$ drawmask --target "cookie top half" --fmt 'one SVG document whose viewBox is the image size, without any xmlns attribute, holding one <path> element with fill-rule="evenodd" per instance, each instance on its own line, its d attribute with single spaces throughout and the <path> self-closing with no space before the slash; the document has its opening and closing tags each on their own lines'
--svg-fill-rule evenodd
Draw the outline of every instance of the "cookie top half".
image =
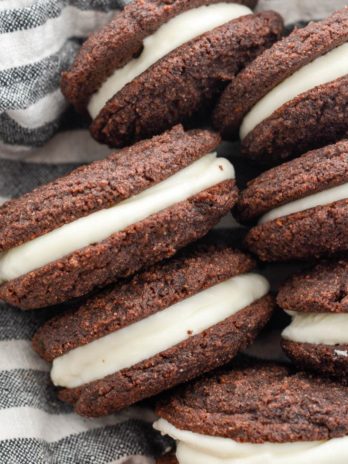
<svg viewBox="0 0 348 464">
<path fill-rule="evenodd" d="M 219 464 L 236 462 L 248 464 L 257 462 L 271 464 L 315 463 L 320 464 L 344 464 L 348 457 L 348 422 L 347 418 L 348 398 L 348 388 L 337 382 L 296 370 L 292 367 L 278 364 L 256 363 L 245 364 L 230 367 L 200 379 L 175 391 L 157 407 L 158 421 L 154 423 L 154 428 L 174 439 L 176 443 L 175 458 L 173 454 L 158 463 L 169 463 L 191 464 L 210 463 Z"/>
<path fill-rule="evenodd" d="M 11 200 L 0 207 L 0 253 L 9 250 L 75 220 L 100 210 L 117 204 L 137 194 L 169 177 L 216 148 L 220 141 L 220 136 L 209 131 L 197 131 L 185 132 L 180 125 L 170 131 L 156 138 L 144 141 L 138 144 L 115 153 L 104 159 L 76 169 L 69 174 L 50 183 L 39 187 L 17 199 Z"/>
<path fill-rule="evenodd" d="M 244 366 L 226 369 L 196 381 L 174 392 L 157 407 L 156 413 L 161 419 L 154 427 L 164 432 L 173 432 L 184 440 L 186 435 L 181 435 L 179 431 L 189 431 L 200 436 L 225 438 L 230 440 L 230 451 L 235 455 L 223 457 L 234 457 L 243 452 L 243 446 L 238 449 L 238 444 L 244 445 L 244 453 L 256 454 L 256 449 L 262 456 L 262 445 L 270 444 L 292 444 L 294 448 L 288 447 L 286 452 L 302 452 L 297 447 L 301 442 L 307 444 L 308 448 L 318 446 L 318 441 L 326 442 L 339 437 L 346 437 L 348 433 L 348 389 L 337 383 L 301 372 L 297 372 L 291 367 L 273 364 L 252 364 Z M 248 444 L 261 445 L 257 448 L 248 448 Z M 184 444 L 189 448 L 192 442 L 188 441 Z M 226 440 L 219 445 L 227 445 Z M 236 448 L 232 448 L 232 439 Z M 217 456 L 220 451 L 216 449 Z M 267 450 L 272 452 L 272 447 Z"/>
<path fill-rule="evenodd" d="M 297 274 L 290 279 L 281 287 L 277 297 L 277 301 L 280 307 L 288 311 L 292 311 L 308 313 L 348 313 L 348 260 L 340 260 L 321 263 L 309 271 Z"/>
<path fill-rule="evenodd" d="M 348 132 L 340 115 L 345 106 L 348 68 L 347 64 L 348 48 L 348 7 L 336 12 L 321 22 L 311 23 L 306 27 L 294 30 L 288 37 L 284 38 L 265 51 L 235 77 L 223 94 L 214 116 L 215 126 L 227 137 L 234 137 L 240 128 L 244 154 L 265 163 L 278 161 L 303 153 L 311 148 L 333 142 Z M 255 82 L 262 82 L 262 85 L 255 85 Z M 327 100 L 327 108 L 322 106 Z M 320 118 L 320 107 L 323 111 Z"/>
</svg>

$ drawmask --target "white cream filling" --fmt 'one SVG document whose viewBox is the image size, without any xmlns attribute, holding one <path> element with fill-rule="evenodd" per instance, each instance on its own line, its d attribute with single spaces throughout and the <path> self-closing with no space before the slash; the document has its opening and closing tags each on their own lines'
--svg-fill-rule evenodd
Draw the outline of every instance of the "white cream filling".
<svg viewBox="0 0 348 464">
<path fill-rule="evenodd" d="M 244 6 L 231 3 L 218 3 L 213 5 L 202 6 L 182 13 L 171 19 L 150 36 L 144 39 L 143 44 L 144 48 L 140 56 L 130 61 L 122 68 L 117 70 L 104 82 L 99 90 L 92 96 L 88 106 L 89 113 L 93 119 L 97 116 L 108 100 L 121 90 L 124 86 L 133 80 L 162 58 L 185 43 L 230 21 L 245 15 L 252 14 L 251 10 Z"/>
<path fill-rule="evenodd" d="M 300 343 L 321 344 L 333 346 L 339 344 L 348 344 L 348 314 L 340 313 L 302 313 L 289 311 L 288 314 L 292 315 L 292 323 L 283 331 L 282 336 L 285 339 Z"/>
<path fill-rule="evenodd" d="M 346 464 L 348 460 L 348 437 L 339 438 L 321 442 L 299 442 L 279 444 L 275 443 L 256 444 L 240 443 L 230 439 L 203 435 L 178 429 L 164 419 L 160 419 L 154 424 L 154 428 L 165 434 L 170 436 L 177 441 L 177 450 L 176 454 L 179 464 L 297 464 Z"/>
<path fill-rule="evenodd" d="M 311 209 L 316 207 L 330 204 L 342 200 L 348 199 L 348 183 L 346 183 L 341 185 L 334 187 L 328 189 L 288 203 L 274 209 L 263 215 L 259 221 L 259 224 L 261 224 L 272 221 L 281 217 L 289 216 L 289 215 Z"/>
<path fill-rule="evenodd" d="M 112 207 L 98 211 L 87 216 L 76 220 L 4 253 L 0 257 L 0 283 L 14 279 L 63 257 L 86 246 L 100 242 L 131 225 L 143 220 L 148 217 L 189 198 L 208 188 L 235 177 L 234 168 L 228 160 L 223 158 L 217 158 L 215 152 L 201 158 L 172 176 L 156 185 Z"/>
<path fill-rule="evenodd" d="M 340 357 L 348 357 L 348 351 L 346 350 L 335 350 L 335 354 Z"/>
<path fill-rule="evenodd" d="M 259 124 L 270 116 L 283 105 L 300 95 L 318 86 L 326 84 L 335 80 L 348 74 L 348 44 L 345 43 L 301 68 L 274 88 L 257 103 L 244 118 L 240 132 L 241 139 L 243 139 Z"/>
<path fill-rule="evenodd" d="M 88 344 L 72 350 L 54 360 L 51 375 L 54 384 L 70 388 L 76 387 L 101 378 L 146 360 L 221 322 L 267 294 L 269 290 L 269 284 L 265 278 L 256 274 L 245 274 L 230 279 L 205 290 L 129 326 L 107 335 Z"/>
</svg>

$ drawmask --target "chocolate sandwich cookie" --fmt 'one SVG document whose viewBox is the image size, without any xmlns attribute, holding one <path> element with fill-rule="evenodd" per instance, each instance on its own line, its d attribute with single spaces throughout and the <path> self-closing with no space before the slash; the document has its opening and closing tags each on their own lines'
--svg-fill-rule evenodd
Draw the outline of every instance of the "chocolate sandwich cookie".
<svg viewBox="0 0 348 464">
<path fill-rule="evenodd" d="M 236 77 L 224 92 L 214 114 L 214 125 L 227 138 L 235 137 L 239 128 L 242 141 L 242 151 L 245 155 L 262 163 L 272 163 L 281 161 L 334 142 L 348 135 L 348 6 L 321 22 L 313 23 L 302 29 L 296 29 L 288 36 L 263 53 Z"/>
<path fill-rule="evenodd" d="M 248 248 L 264 261 L 280 261 L 296 259 L 316 258 L 322 256 L 340 255 L 348 250 L 348 140 L 343 140 L 336 144 L 307 153 L 301 157 L 269 170 L 250 182 L 247 187 L 241 194 L 237 209 L 240 220 L 246 222 L 258 220 L 258 224 L 249 231 L 245 240 Z"/>
<path fill-rule="evenodd" d="M 177 444 L 176 455 L 177 461 L 169 458 L 161 463 L 176 464 L 257 464 L 345 464 L 348 460 L 348 388 L 331 380 L 313 376 L 309 374 L 294 371 L 291 367 L 278 364 L 254 364 L 221 370 L 176 390 L 159 404 L 156 412 L 160 418 L 154 425 L 155 429 L 175 439 Z"/>
<path fill-rule="evenodd" d="M 303 368 L 310 369 L 326 374 L 333 375 L 346 382 L 348 377 L 348 260 L 343 260 L 336 262 L 329 262 L 320 264 L 310 271 L 296 275 L 283 285 L 278 295 L 278 305 L 292 316 L 292 321 L 282 334 L 282 346 L 286 353 L 295 363 Z"/>
<path fill-rule="evenodd" d="M 55 385 L 61 388 L 59 398 L 73 405 L 77 413 L 87 416 L 102 416 L 118 410 L 184 382 L 227 362 L 253 341 L 257 334 L 270 318 L 273 306 L 272 299 L 268 294 L 269 286 L 266 278 L 251 272 L 255 264 L 249 256 L 228 247 L 199 245 L 182 252 L 177 256 L 154 266 L 128 281 L 113 285 L 90 299 L 80 307 L 70 313 L 62 314 L 48 322 L 38 331 L 33 340 L 34 349 L 48 362 L 53 362 L 51 377 Z"/>
<path fill-rule="evenodd" d="M 18 199 L 7 202 L 0 209 L 0 298 L 23 309 L 37 308 L 55 304 L 83 295 L 95 288 L 132 274 L 142 268 L 174 254 L 178 249 L 206 234 L 230 209 L 237 199 L 233 165 L 226 159 L 217 157 L 213 152 L 220 141 L 219 136 L 209 131 L 200 130 L 185 132 L 180 125 L 168 132 L 113 154 L 105 159 L 80 168 L 65 177 L 41 187 Z"/>
<path fill-rule="evenodd" d="M 254 0 L 225 1 L 213 0 L 175 0 L 167 3 L 157 0 L 134 0 L 103 29 L 90 37 L 84 44 L 71 69 L 62 76 L 62 90 L 68 100 L 80 111 L 89 113 L 92 119 L 91 133 L 99 141 L 115 147 L 121 147 L 143 138 L 157 134 L 182 121 L 189 122 L 196 116 L 208 113 L 218 95 L 229 81 L 248 63 L 264 50 L 272 45 L 281 35 L 283 28 L 282 20 L 276 13 L 268 12 L 253 15 L 249 7 L 256 5 Z"/>
</svg>

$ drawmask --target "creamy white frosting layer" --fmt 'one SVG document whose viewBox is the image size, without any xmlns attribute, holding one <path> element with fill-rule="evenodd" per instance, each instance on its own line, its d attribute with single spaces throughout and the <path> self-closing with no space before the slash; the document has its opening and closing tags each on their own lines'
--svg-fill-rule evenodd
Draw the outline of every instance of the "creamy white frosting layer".
<svg viewBox="0 0 348 464">
<path fill-rule="evenodd" d="M 347 183 L 327 189 L 323 191 L 315 193 L 300 199 L 290 202 L 270 211 L 261 217 L 258 224 L 261 224 L 299 212 L 320 206 L 327 205 L 342 200 L 348 199 L 348 183 Z"/>
<path fill-rule="evenodd" d="M 292 318 L 291 324 L 283 331 L 282 336 L 285 339 L 300 343 L 321 344 L 327 345 L 348 344 L 348 314 L 334 313 L 302 313 L 289 311 L 288 314 L 290 314 Z"/>
<path fill-rule="evenodd" d="M 117 70 L 104 82 L 99 90 L 92 96 L 88 106 L 89 112 L 92 118 L 96 117 L 109 99 L 119 92 L 123 87 L 141 74 L 162 58 L 185 43 L 230 21 L 245 15 L 252 14 L 250 9 L 242 5 L 221 2 L 221 3 L 198 7 L 182 13 L 173 18 L 163 25 L 154 33 L 150 36 L 144 39 L 143 44 L 144 48 L 140 56 L 130 61 L 122 68 Z"/>
<path fill-rule="evenodd" d="M 148 189 L 112 207 L 98 211 L 87 216 L 76 220 L 8 251 L 0 255 L 0 283 L 6 281 L 14 279 L 63 257 L 86 246 L 100 242 L 131 225 L 143 220 L 148 217 L 189 198 L 200 192 L 221 182 L 235 177 L 234 167 L 226 158 L 217 158 L 215 152 L 201 158 L 167 179 Z"/>
<path fill-rule="evenodd" d="M 286 79 L 273 89 L 256 104 L 245 117 L 241 127 L 240 134 L 242 140 L 259 124 L 270 116 L 283 105 L 300 95 L 316 87 L 333 81 L 348 74 L 348 44 L 345 43 L 306 65 Z"/>
<path fill-rule="evenodd" d="M 178 429 L 163 418 L 154 423 L 154 428 L 165 434 L 170 436 L 177 441 L 177 450 L 176 454 L 179 464 L 297 464 L 346 464 L 348 460 L 348 437 L 339 438 L 321 442 L 299 442 L 279 444 L 275 443 L 256 444 L 240 443 L 231 439 L 207 436 Z"/>
<path fill-rule="evenodd" d="M 262 297 L 268 293 L 269 287 L 268 281 L 260 275 L 251 273 L 238 276 L 207 289 L 129 326 L 94 341 L 88 344 L 72 350 L 54 360 L 51 375 L 54 384 L 70 388 L 76 387 L 135 365 L 140 362 L 144 361 L 221 322 Z"/>
</svg>

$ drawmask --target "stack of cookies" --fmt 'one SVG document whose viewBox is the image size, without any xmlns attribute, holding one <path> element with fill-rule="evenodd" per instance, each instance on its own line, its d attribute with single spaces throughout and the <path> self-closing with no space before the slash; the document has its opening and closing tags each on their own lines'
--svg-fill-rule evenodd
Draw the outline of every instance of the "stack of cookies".
<svg viewBox="0 0 348 464">
<path fill-rule="evenodd" d="M 292 320 L 282 333 L 282 347 L 293 364 L 264 363 L 243 359 L 164 396 L 157 406 L 158 421 L 153 425 L 157 430 L 172 437 L 176 443 L 176 452 L 159 459 L 160 464 L 243 464 L 343 464 L 348 462 L 347 383 L 348 377 L 348 263 L 346 258 L 348 247 L 348 7 L 321 22 L 294 31 L 265 51 L 236 76 L 225 89 L 213 113 L 213 124 L 225 138 L 231 139 L 240 134 L 242 155 L 264 166 L 277 165 L 251 180 L 241 192 L 235 210 L 236 217 L 249 228 L 243 244 L 264 263 L 297 263 L 298 267 L 308 267 L 281 284 L 276 303 L 291 316 Z"/>
<path fill-rule="evenodd" d="M 228 362 L 251 343 L 270 318 L 274 305 L 268 281 L 255 271 L 256 261 L 249 255 L 217 240 L 200 241 L 238 202 L 238 192 L 234 167 L 227 158 L 216 156 L 221 139 L 219 132 L 199 127 L 211 117 L 212 111 L 224 89 L 241 70 L 280 38 L 283 32 L 283 20 L 274 12 L 253 14 L 254 0 L 220 2 L 180 0 L 171 3 L 135 0 L 106 27 L 85 42 L 71 69 L 62 75 L 62 91 L 77 110 L 90 115 L 92 135 L 100 142 L 123 148 L 104 159 L 78 169 L 66 176 L 6 204 L 1 209 L 0 297 L 25 311 L 71 302 L 73 307 L 46 323 L 34 337 L 33 345 L 38 354 L 53 365 L 51 377 L 61 399 L 74 405 L 76 412 L 88 416 L 106 415 L 196 377 Z"/>
<path fill-rule="evenodd" d="M 348 7 L 321 21 L 285 34 L 282 18 L 274 12 L 253 13 L 255 0 L 173 0 L 134 0 L 104 28 L 85 41 L 72 67 L 62 75 L 62 92 L 78 111 L 91 119 L 90 132 L 96 140 L 119 150 L 0 207 L 0 298 L 25 311 L 70 303 L 37 331 L 33 340 L 33 349 L 52 366 L 51 377 L 60 399 L 71 404 L 79 415 L 94 417 L 111 414 L 144 399 L 162 394 L 156 410 L 159 418 L 153 427 L 176 440 L 177 448 L 157 463 L 206 464 L 344 464 L 348 463 L 348 343 L 348 286 L 346 253 L 348 249 Z M 256 270 L 258 260 L 264 263 L 291 262 L 314 265 L 282 284 L 276 303 L 293 318 L 282 334 L 282 345 L 292 364 L 257 362 L 238 355 L 252 343 L 271 318 L 274 307 L 268 280 Z M 259 165 L 262 173 L 243 186 L 229 158 L 216 155 L 222 139 L 235 141 L 240 135 L 242 156 Z M 211 230 L 233 210 L 236 220 L 248 227 L 245 239 L 236 246 Z"/>
</svg>

